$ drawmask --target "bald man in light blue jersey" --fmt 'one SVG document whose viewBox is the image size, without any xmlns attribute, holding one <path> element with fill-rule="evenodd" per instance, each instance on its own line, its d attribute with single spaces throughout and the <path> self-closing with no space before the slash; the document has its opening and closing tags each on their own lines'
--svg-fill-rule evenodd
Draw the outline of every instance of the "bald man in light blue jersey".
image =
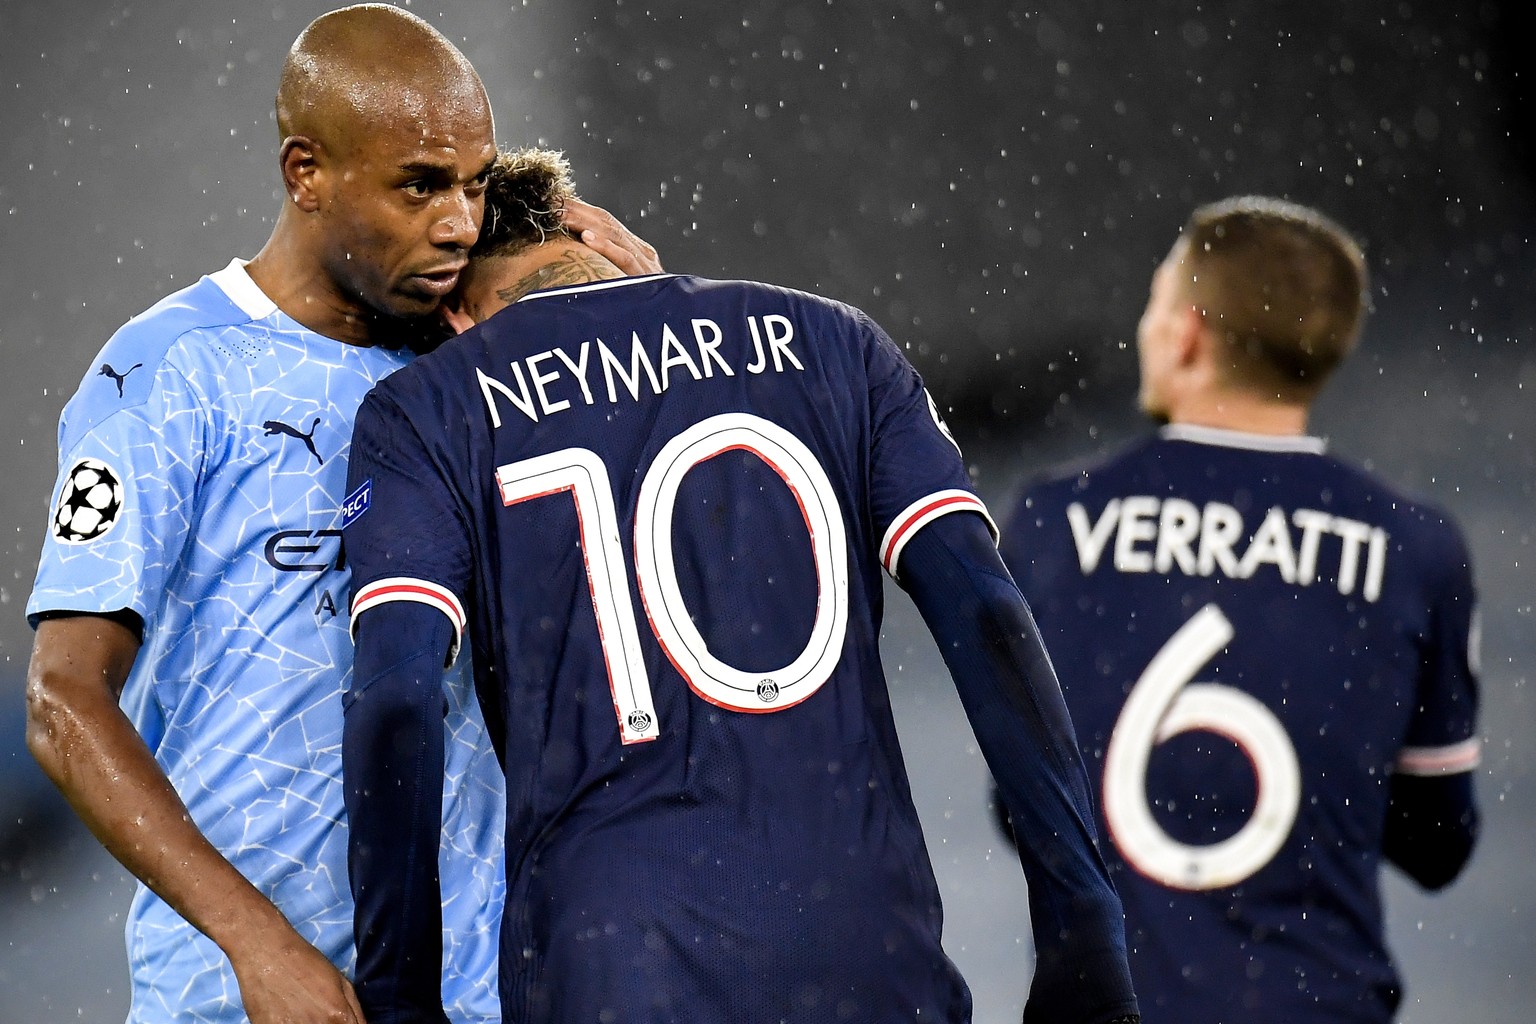
<svg viewBox="0 0 1536 1024">
<path fill-rule="evenodd" d="M 349 974 L 354 960 L 344 820 L 339 792 L 341 700 L 353 661 L 345 611 L 348 578 L 338 530 L 353 412 L 372 385 L 410 360 L 408 351 L 350 345 L 316 334 L 281 312 L 237 261 L 163 301 L 121 329 L 100 355 L 64 414 L 59 438 L 62 480 L 28 614 L 39 617 L 60 610 L 131 614 L 142 622 L 144 641 L 123 689 L 123 705 L 201 832 L 287 919 L 300 936 Z M 450 778 L 444 789 L 445 840 L 439 859 L 445 886 L 445 992 L 463 1020 L 496 1019 L 494 918 L 480 919 L 502 900 L 499 781 L 479 711 L 460 684 L 447 688 Z M 239 1020 L 239 989 L 227 956 L 165 901 L 141 886 L 127 920 L 135 1020 Z"/>
<path fill-rule="evenodd" d="M 480 227 L 486 171 L 496 150 L 485 89 L 463 55 L 424 21 L 390 6 L 362 5 L 321 16 L 300 35 L 284 65 L 276 102 L 285 202 L 268 243 L 247 265 L 238 261 L 165 299 L 121 329 L 94 360 L 60 421 L 60 475 L 28 617 L 38 630 L 28 680 L 28 747 L 98 838 L 142 882 L 127 923 L 132 983 L 129 1022 L 363 1024 L 349 979 L 354 959 L 340 767 L 341 699 L 353 665 L 344 609 L 349 576 L 338 537 L 353 416 L 368 388 L 410 359 L 401 344 L 453 289 Z M 445 1008 L 453 1021 L 496 1021 L 495 926 L 502 900 L 500 781 L 475 703 L 450 686 L 444 716 L 448 756 L 442 849 Z M 567 222 L 611 259 L 653 252 L 600 211 L 575 205 Z"/>
</svg>

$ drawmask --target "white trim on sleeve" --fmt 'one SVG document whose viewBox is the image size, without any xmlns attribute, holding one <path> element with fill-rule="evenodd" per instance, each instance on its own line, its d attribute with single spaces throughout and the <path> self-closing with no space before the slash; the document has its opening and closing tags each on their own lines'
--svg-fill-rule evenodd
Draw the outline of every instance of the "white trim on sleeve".
<svg viewBox="0 0 1536 1024">
<path fill-rule="evenodd" d="M 391 602 L 406 601 L 421 603 L 438 609 L 448 617 L 454 629 L 454 637 L 447 659 L 449 666 L 456 660 L 467 619 L 462 603 L 450 590 L 438 584 L 412 577 L 391 577 L 375 581 L 359 589 L 352 603 L 350 625 L 350 631 L 355 643 L 358 618 L 363 611 Z"/>
<path fill-rule="evenodd" d="M 942 516 L 957 511 L 974 511 L 982 515 L 996 544 L 1000 536 L 998 528 L 981 500 L 971 492 L 959 489 L 950 489 L 932 493 L 914 502 L 897 515 L 884 534 L 879 548 L 882 566 L 894 579 L 899 576 L 896 570 L 902 550 L 919 528 Z"/>
<path fill-rule="evenodd" d="M 1467 772 L 1477 767 L 1481 759 L 1481 741 L 1477 736 L 1447 746 L 1425 747 L 1405 747 L 1400 750 L 1395 769 L 1400 774 L 1415 776 L 1432 777 Z"/>
</svg>

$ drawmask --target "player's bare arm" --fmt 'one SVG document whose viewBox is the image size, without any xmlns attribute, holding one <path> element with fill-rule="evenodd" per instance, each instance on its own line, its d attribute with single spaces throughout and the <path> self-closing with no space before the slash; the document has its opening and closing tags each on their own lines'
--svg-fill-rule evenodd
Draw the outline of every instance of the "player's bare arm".
<svg viewBox="0 0 1536 1024">
<path fill-rule="evenodd" d="M 26 684 L 27 741 L 30 752 L 93 833 L 121 864 L 212 940 L 231 958 L 251 1024 L 303 1021 L 360 1024 L 363 1020 L 349 984 L 326 958 L 299 937 L 283 916 L 209 843 L 189 817 L 185 806 L 117 702 L 141 644 L 135 632 L 118 621 L 97 614 L 45 619 L 38 626 Z"/>
</svg>

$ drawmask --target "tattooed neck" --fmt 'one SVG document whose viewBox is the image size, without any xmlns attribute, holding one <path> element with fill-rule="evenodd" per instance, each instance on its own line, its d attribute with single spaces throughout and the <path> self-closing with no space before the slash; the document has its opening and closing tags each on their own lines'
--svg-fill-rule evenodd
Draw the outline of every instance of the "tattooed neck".
<svg viewBox="0 0 1536 1024">
<path fill-rule="evenodd" d="M 605 280 L 622 276 L 610 262 L 594 253 L 583 251 L 568 251 L 562 253 L 552 262 L 543 265 L 496 292 L 498 298 L 509 304 L 536 290 Z"/>
</svg>

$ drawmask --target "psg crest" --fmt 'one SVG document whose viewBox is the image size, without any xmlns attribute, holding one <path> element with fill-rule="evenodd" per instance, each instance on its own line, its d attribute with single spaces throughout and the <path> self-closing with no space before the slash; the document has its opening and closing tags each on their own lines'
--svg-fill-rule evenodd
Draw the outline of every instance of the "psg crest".
<svg viewBox="0 0 1536 1024">
<path fill-rule="evenodd" d="M 92 458 L 80 458 L 68 471 L 52 519 L 52 531 L 55 538 L 63 543 L 78 544 L 92 541 L 106 534 L 117 520 L 124 504 L 124 489 L 116 473 L 103 462 Z"/>
</svg>

